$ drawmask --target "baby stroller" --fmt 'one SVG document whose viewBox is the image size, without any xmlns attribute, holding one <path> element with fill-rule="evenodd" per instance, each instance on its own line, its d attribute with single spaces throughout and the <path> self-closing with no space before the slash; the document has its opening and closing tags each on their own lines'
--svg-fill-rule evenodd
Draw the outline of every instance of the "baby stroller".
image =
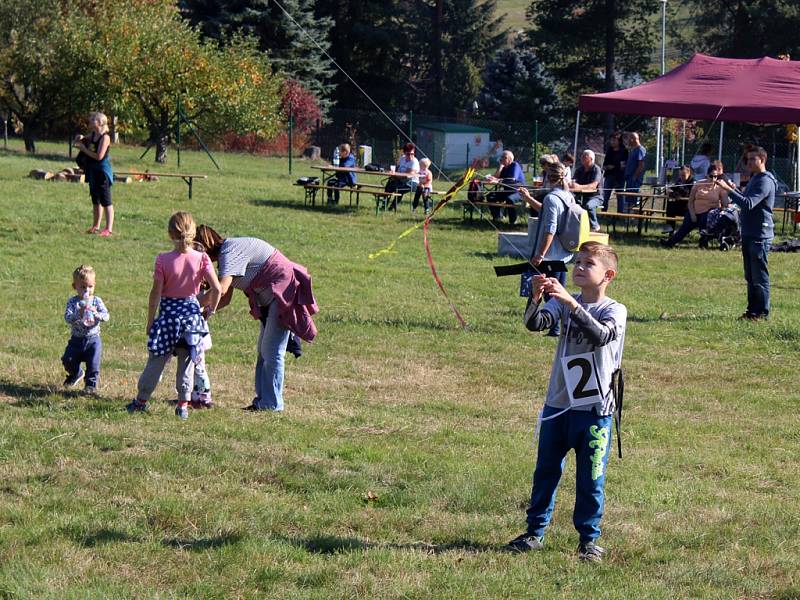
<svg viewBox="0 0 800 600">
<path fill-rule="evenodd" d="M 706 226 L 700 233 L 700 247 L 708 249 L 710 240 L 716 240 L 721 251 L 727 251 L 735 247 L 741 243 L 739 224 L 739 212 L 737 208 L 731 206 L 721 209 L 712 209 L 708 214 Z"/>
</svg>

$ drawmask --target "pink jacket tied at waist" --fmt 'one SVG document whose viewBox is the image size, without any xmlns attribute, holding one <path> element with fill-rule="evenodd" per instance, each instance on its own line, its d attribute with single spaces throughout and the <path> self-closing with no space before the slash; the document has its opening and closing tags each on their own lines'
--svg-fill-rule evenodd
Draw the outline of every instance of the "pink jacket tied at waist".
<svg viewBox="0 0 800 600">
<path fill-rule="evenodd" d="M 267 288 L 273 292 L 279 323 L 305 341 L 310 342 L 317 336 L 317 330 L 311 316 L 319 311 L 313 294 L 311 277 L 305 267 L 289 260 L 276 249 L 244 291 L 249 301 L 251 315 L 258 320 L 262 315 L 257 302 L 255 290 Z"/>
</svg>

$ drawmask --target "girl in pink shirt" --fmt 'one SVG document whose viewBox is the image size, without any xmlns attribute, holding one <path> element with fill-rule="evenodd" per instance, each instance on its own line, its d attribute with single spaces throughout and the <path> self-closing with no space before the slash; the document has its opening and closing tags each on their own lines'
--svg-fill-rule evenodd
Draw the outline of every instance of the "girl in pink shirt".
<svg viewBox="0 0 800 600">
<path fill-rule="evenodd" d="M 149 358 L 138 382 L 137 398 L 126 407 L 130 413 L 147 411 L 147 403 L 159 381 L 165 365 L 173 353 L 177 356 L 176 388 L 178 392 L 177 416 L 184 420 L 188 418 L 188 405 L 193 385 L 193 363 L 202 355 L 203 341 L 208 334 L 207 320 L 214 313 L 219 301 L 221 288 L 211 261 L 205 253 L 194 250 L 192 246 L 196 231 L 196 226 L 191 214 L 180 211 L 171 216 L 168 227 L 168 233 L 175 246 L 173 251 L 160 254 L 156 257 L 153 284 L 149 298 L 147 326 Z M 204 280 L 210 285 L 208 305 L 202 310 L 196 296 Z"/>
</svg>

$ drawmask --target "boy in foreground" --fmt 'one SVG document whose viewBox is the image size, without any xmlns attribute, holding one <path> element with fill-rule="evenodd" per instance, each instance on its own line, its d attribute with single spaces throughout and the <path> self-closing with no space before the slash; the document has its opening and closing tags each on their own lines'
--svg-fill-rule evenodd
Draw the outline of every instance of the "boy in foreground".
<svg viewBox="0 0 800 600">
<path fill-rule="evenodd" d="M 559 339 L 544 407 L 539 416 L 538 452 L 530 503 L 527 513 L 527 531 L 507 544 L 507 549 L 516 553 L 542 549 L 545 530 L 551 520 L 557 490 L 568 451 L 574 448 L 576 456 L 576 494 L 573 522 L 580 536 L 578 555 L 583 560 L 601 562 L 604 550 L 595 543 L 601 534 L 599 525 L 604 509 L 605 472 L 611 440 L 612 417 L 617 403 L 611 381 L 621 362 L 627 314 L 627 307 L 605 296 L 606 289 L 617 273 L 617 254 L 610 246 L 591 241 L 582 244 L 576 256 L 572 277 L 581 294 L 573 296 L 554 278 L 542 275 L 534 277 L 532 295 L 524 317 L 525 326 L 532 331 L 548 330 L 560 319 L 562 333 Z M 549 301 L 541 307 L 543 293 L 550 295 Z"/>
</svg>

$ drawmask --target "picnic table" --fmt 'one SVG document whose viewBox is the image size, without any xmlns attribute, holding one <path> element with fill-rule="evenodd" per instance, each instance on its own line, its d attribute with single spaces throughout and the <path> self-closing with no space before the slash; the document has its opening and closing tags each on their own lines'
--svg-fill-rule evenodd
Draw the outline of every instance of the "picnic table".
<svg viewBox="0 0 800 600">
<path fill-rule="evenodd" d="M 657 192 L 654 190 L 649 192 L 645 191 L 634 192 L 624 191 L 615 191 L 616 196 L 626 198 L 638 197 L 639 201 L 637 205 L 633 206 L 635 210 L 629 213 L 623 213 L 611 211 L 606 211 L 598 214 L 604 216 L 637 221 L 637 233 L 641 235 L 643 226 L 646 232 L 648 229 L 650 221 L 676 222 L 682 221 L 682 217 L 668 217 L 664 216 L 668 195 L 666 192 Z M 656 208 L 656 200 L 661 201 L 662 208 Z M 614 220 L 614 230 L 616 223 Z"/>
<path fill-rule="evenodd" d="M 203 174 L 190 174 L 168 173 L 157 173 L 148 171 L 142 172 L 134 172 L 116 171 L 116 175 L 130 176 L 139 181 L 151 181 L 157 177 L 180 177 L 188 186 L 188 199 L 192 200 L 192 183 L 194 179 L 207 179 L 207 175 Z"/>
<path fill-rule="evenodd" d="M 321 182 L 317 184 L 299 184 L 305 190 L 304 204 L 309 202 L 315 207 L 316 193 L 321 190 L 337 190 L 341 193 L 348 192 L 351 206 L 353 193 L 356 197 L 356 206 L 359 207 L 360 194 L 367 194 L 374 197 L 376 205 L 376 215 L 382 210 L 387 211 L 391 206 L 390 200 L 398 200 L 403 194 L 385 192 L 385 183 L 389 178 L 410 179 L 413 174 L 388 171 L 372 171 L 361 168 L 341 167 L 331 165 L 313 166 L 321 173 Z M 367 176 L 381 178 L 385 180 L 380 183 L 372 183 L 358 182 L 354 186 L 340 188 L 327 185 L 328 179 L 338 173 L 353 173 L 359 176 Z M 433 192 L 437 194 L 441 192 Z"/>
<path fill-rule="evenodd" d="M 797 231 L 798 219 L 800 219 L 800 211 L 798 205 L 800 202 L 800 191 L 791 191 L 781 193 L 780 195 L 784 200 L 784 207 L 773 209 L 777 212 L 782 212 L 782 223 L 781 234 L 785 233 L 786 225 L 788 219 L 791 219 L 793 236 Z"/>
</svg>

